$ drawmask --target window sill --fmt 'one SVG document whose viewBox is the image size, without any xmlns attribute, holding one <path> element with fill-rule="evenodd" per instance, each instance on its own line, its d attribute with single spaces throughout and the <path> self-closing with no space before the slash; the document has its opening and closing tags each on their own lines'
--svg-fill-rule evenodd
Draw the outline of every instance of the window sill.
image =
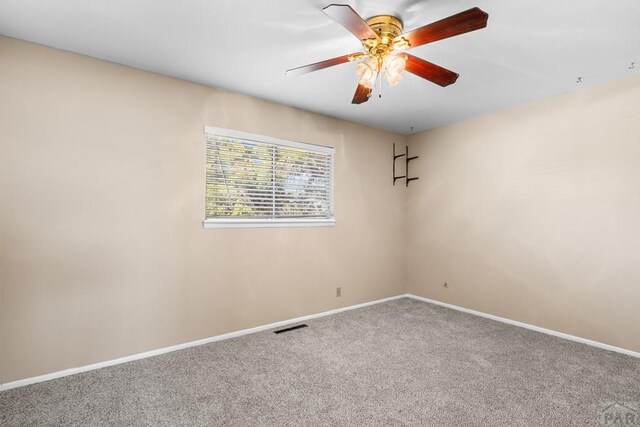
<svg viewBox="0 0 640 427">
<path fill-rule="evenodd" d="M 203 228 L 207 229 L 212 228 L 279 228 L 302 227 L 331 227 L 335 225 L 335 219 L 310 219 L 307 218 L 303 219 L 211 219 L 203 221 Z"/>
</svg>

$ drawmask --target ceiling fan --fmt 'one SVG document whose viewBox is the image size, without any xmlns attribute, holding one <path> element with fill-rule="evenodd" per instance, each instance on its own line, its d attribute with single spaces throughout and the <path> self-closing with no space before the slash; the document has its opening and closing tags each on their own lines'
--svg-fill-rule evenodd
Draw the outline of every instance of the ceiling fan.
<svg viewBox="0 0 640 427">
<path fill-rule="evenodd" d="M 394 86 L 403 79 L 402 72 L 407 71 L 443 87 L 456 82 L 458 74 L 432 63 L 403 52 L 405 50 L 486 27 L 489 14 L 476 7 L 403 34 L 403 24 L 399 18 L 389 15 L 379 15 L 365 20 L 348 5 L 332 4 L 323 9 L 324 12 L 361 40 L 365 52 L 357 52 L 315 63 L 287 70 L 286 75 L 299 75 L 352 61 L 359 61 L 356 67 L 359 82 L 352 103 L 359 104 L 366 102 L 370 97 L 379 74 L 384 74 L 389 86 Z"/>
</svg>

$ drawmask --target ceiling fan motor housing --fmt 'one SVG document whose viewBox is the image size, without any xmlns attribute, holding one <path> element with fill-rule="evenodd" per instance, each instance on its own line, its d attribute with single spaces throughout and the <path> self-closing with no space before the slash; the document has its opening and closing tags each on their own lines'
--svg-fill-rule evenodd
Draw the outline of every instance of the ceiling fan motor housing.
<svg viewBox="0 0 640 427">
<path fill-rule="evenodd" d="M 364 47 L 369 53 L 369 55 L 377 59 L 380 64 L 389 53 L 396 48 L 394 45 L 394 39 L 401 35 L 403 30 L 403 26 L 402 22 L 399 18 L 389 15 L 379 15 L 369 18 L 366 22 L 369 27 L 379 36 L 379 40 L 373 39 L 366 39 L 362 41 Z"/>
<path fill-rule="evenodd" d="M 366 22 L 372 30 L 378 34 L 382 41 L 390 44 L 393 39 L 402 34 L 403 25 L 400 19 L 396 17 L 388 15 L 379 15 L 368 19 Z"/>
</svg>

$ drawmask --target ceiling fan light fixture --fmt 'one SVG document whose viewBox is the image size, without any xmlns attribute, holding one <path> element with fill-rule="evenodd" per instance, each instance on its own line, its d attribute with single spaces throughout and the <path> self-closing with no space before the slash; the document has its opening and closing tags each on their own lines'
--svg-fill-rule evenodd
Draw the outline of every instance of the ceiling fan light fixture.
<svg viewBox="0 0 640 427">
<path fill-rule="evenodd" d="M 322 9 L 326 14 L 360 40 L 362 44 L 362 51 L 353 53 L 287 70 L 287 74 L 302 74 L 353 61 L 359 61 L 356 66 L 359 82 L 352 100 L 352 104 L 362 104 L 370 98 L 379 74 L 383 73 L 390 88 L 403 81 L 403 72 L 406 71 L 442 87 L 455 83 L 459 77 L 457 73 L 412 55 L 399 52 L 487 27 L 488 14 L 479 8 L 474 7 L 440 20 L 403 33 L 404 29 L 401 19 L 392 15 L 378 15 L 365 20 L 347 4 L 331 4 Z"/>
</svg>

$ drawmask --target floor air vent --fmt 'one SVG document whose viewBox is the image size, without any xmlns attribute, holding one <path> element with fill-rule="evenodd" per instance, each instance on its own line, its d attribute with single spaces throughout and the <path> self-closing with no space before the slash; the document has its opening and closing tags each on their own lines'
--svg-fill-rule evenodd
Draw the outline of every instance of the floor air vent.
<svg viewBox="0 0 640 427">
<path fill-rule="evenodd" d="M 304 324 L 300 324 L 302 325 L 298 325 L 274 331 L 275 334 L 279 334 L 295 330 L 308 327 L 308 325 Z"/>
</svg>

